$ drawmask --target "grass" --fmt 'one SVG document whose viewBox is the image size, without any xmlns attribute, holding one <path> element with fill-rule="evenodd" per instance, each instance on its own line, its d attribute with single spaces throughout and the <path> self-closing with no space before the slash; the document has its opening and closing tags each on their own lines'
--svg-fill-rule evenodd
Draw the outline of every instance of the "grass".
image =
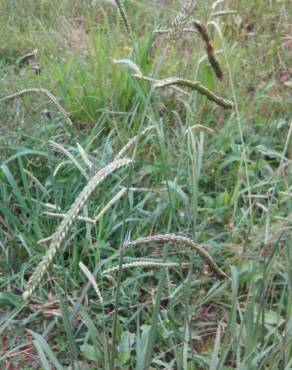
<svg viewBox="0 0 292 370">
<path fill-rule="evenodd" d="M 0 46 L 0 248 L 0 368 L 43 369 L 208 369 L 213 370 L 290 369 L 292 352 L 291 187 L 292 172 L 290 39 L 288 1 L 253 2 L 249 0 L 216 2 L 150 1 L 101 2 L 91 1 L 39 1 L 23 0 L 21 7 L 16 1 L 1 1 L 0 8 L 1 41 Z M 110 163 L 128 157 L 134 162 L 114 172 L 95 188 L 90 185 L 97 174 L 105 172 Z M 194 249 L 181 242 L 185 238 L 203 251 L 228 278 L 220 280 Z M 46 262 L 42 281 L 37 267 L 57 239 L 58 245 L 50 269 Z M 234 108 L 226 110 L 209 100 L 210 94 L 235 104 Z M 37 275 L 37 285 L 29 292 L 30 300 L 22 300 L 29 278 Z M 211 66 L 218 68 L 218 62 L 223 72 L 223 80 L 218 80 Z M 17 62 L 35 48 L 38 52 L 26 62 Z M 209 35 L 196 34 L 193 24 L 204 30 L 206 24 Z M 156 243 L 161 234 L 178 239 L 169 245 L 165 238 Z M 24 90 L 31 92 L 20 97 L 11 96 Z"/>
</svg>

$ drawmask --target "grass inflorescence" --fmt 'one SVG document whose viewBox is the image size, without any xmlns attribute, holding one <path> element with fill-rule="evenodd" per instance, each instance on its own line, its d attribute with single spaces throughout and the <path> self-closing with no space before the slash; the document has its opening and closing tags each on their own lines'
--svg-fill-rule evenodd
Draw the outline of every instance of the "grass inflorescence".
<svg viewBox="0 0 292 370">
<path fill-rule="evenodd" d="M 210 64 L 219 80 L 223 78 L 223 72 L 219 63 L 219 62 L 216 57 L 210 35 L 207 29 L 207 28 L 203 22 L 197 20 L 193 20 L 193 25 L 198 32 L 201 36 L 205 44 L 205 46 Z"/>
<path fill-rule="evenodd" d="M 132 35 L 132 30 L 127 14 L 123 4 L 122 0 L 114 0 L 114 2 L 116 6 L 121 20 L 127 32 L 131 37 Z"/>
<path fill-rule="evenodd" d="M 16 99 L 17 98 L 33 93 L 38 93 L 45 94 L 54 104 L 58 109 L 65 119 L 69 124 L 69 125 L 73 126 L 73 124 L 70 118 L 68 113 L 65 110 L 60 104 L 57 99 L 52 93 L 47 90 L 43 88 L 28 88 L 17 92 L 13 94 L 8 95 L 4 97 L 0 98 L 0 103 L 3 102 Z"/>
<path fill-rule="evenodd" d="M 205 249 L 188 238 L 183 236 L 178 236 L 171 234 L 166 234 L 162 235 L 155 235 L 146 237 L 142 237 L 128 243 L 128 246 L 134 246 L 148 244 L 165 244 L 165 243 L 174 245 L 178 245 L 182 247 L 188 247 L 196 251 L 206 262 L 210 267 L 218 276 L 222 278 L 227 278 L 226 274 L 221 270 L 212 258 Z"/>
<path fill-rule="evenodd" d="M 30 298 L 34 290 L 36 289 L 42 278 L 48 269 L 55 255 L 59 249 L 69 230 L 74 221 L 77 217 L 80 211 L 84 206 L 89 197 L 99 184 L 103 182 L 111 173 L 123 166 L 131 164 L 131 159 L 118 159 L 108 165 L 101 170 L 97 172 L 95 176 L 89 181 L 75 201 L 56 231 L 50 243 L 49 248 L 45 255 L 31 276 L 27 284 L 23 293 L 23 299 L 26 300 Z"/>
<path fill-rule="evenodd" d="M 209 90 L 199 82 L 197 81 L 194 82 L 189 80 L 175 77 L 171 78 L 168 78 L 164 80 L 159 81 L 154 84 L 154 88 L 159 88 L 168 87 L 174 85 L 191 88 L 191 89 L 199 91 L 202 95 L 204 95 L 211 101 L 215 103 L 225 109 L 230 109 L 234 107 L 234 106 L 233 102 L 218 96 Z"/>
<path fill-rule="evenodd" d="M 183 5 L 181 9 L 176 15 L 171 25 L 170 31 L 169 33 L 171 38 L 175 38 L 180 31 L 180 30 L 185 22 L 191 15 L 197 5 L 198 0 L 187 0 Z"/>
</svg>

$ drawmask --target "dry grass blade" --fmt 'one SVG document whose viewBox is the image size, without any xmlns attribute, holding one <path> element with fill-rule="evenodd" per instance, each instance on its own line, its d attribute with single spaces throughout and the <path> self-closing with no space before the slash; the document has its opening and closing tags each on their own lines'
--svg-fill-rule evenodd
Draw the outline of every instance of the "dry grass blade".
<svg viewBox="0 0 292 370">
<path fill-rule="evenodd" d="M 89 181 L 75 201 L 54 234 L 47 252 L 31 276 L 27 284 L 22 298 L 25 300 L 30 298 L 33 292 L 37 287 L 48 268 L 52 262 L 54 256 L 59 249 L 62 242 L 65 238 L 71 226 L 78 216 L 79 213 L 85 204 L 90 195 L 93 193 L 97 186 L 101 184 L 108 176 L 118 169 L 133 162 L 129 159 L 120 159 L 112 162 L 102 169 Z"/>
<path fill-rule="evenodd" d="M 207 28 L 202 22 L 195 20 L 194 22 L 193 20 L 193 25 L 200 35 L 204 42 L 209 62 L 215 73 L 218 79 L 222 79 L 223 75 L 223 73 L 220 65 L 215 55 L 214 50 L 209 32 L 208 32 Z"/>
<path fill-rule="evenodd" d="M 156 243 L 157 244 L 162 244 L 167 243 L 173 245 L 178 244 L 176 245 L 181 245 L 189 247 L 197 252 L 206 262 L 209 266 L 213 272 L 221 278 L 226 278 L 227 276 L 218 266 L 213 259 L 207 252 L 204 248 L 195 243 L 190 239 L 186 237 L 178 236 L 171 234 L 159 234 L 154 236 L 142 237 L 128 243 L 128 246 L 133 246 Z"/>
<path fill-rule="evenodd" d="M 185 3 L 180 11 L 176 16 L 171 26 L 171 29 L 169 34 L 171 38 L 174 38 L 178 32 L 179 32 L 181 27 L 194 10 L 197 4 L 197 0 L 190 0 Z"/>
<path fill-rule="evenodd" d="M 0 99 L 0 102 L 2 102 L 10 100 L 27 95 L 33 93 L 42 93 L 46 95 L 54 104 L 58 109 L 63 116 L 70 125 L 73 126 L 73 124 L 70 118 L 68 113 L 65 110 L 60 104 L 55 96 L 47 90 L 43 88 L 27 88 L 29 89 L 24 89 L 14 94 L 9 95 L 4 97 Z"/>
<path fill-rule="evenodd" d="M 45 238 L 38 240 L 37 243 L 39 245 L 45 244 L 49 242 L 54 236 L 54 235 L 55 234 L 51 235 Z"/>
<path fill-rule="evenodd" d="M 175 77 L 171 77 L 160 81 L 154 84 L 154 88 L 158 88 L 169 87 L 173 85 L 177 85 L 190 88 L 199 92 L 203 95 L 204 95 L 211 101 L 212 101 L 218 105 L 225 109 L 229 109 L 233 108 L 234 104 L 230 101 L 218 96 L 209 90 L 199 82 L 195 81 L 195 82 L 188 80 Z"/>
<path fill-rule="evenodd" d="M 212 13 L 211 12 L 211 17 L 216 18 L 214 17 L 219 17 L 223 16 L 232 15 L 238 14 L 238 12 L 234 10 L 226 10 L 224 11 L 219 11 Z"/>
</svg>

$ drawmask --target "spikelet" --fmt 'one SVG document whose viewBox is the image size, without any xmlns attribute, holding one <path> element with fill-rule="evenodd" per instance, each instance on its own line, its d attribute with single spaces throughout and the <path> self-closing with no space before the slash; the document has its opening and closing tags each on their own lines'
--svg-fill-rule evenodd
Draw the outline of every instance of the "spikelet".
<svg viewBox="0 0 292 370">
<path fill-rule="evenodd" d="M 51 235 L 48 237 L 38 240 L 37 243 L 39 245 L 45 244 L 49 242 L 54 236 L 54 235 L 55 234 Z"/>
<path fill-rule="evenodd" d="M 171 29 L 157 29 L 152 32 L 156 35 L 157 34 L 169 34 L 171 31 Z M 186 27 L 181 29 L 180 28 L 180 33 L 194 33 L 197 31 L 193 29 L 195 28 Z"/>
<path fill-rule="evenodd" d="M 126 263 L 122 264 L 121 268 L 122 270 L 127 269 L 136 268 L 134 267 L 159 268 L 172 268 L 181 267 L 179 266 L 185 267 L 189 266 L 189 263 L 185 264 L 181 264 L 174 262 L 169 262 L 153 261 L 137 260 L 139 261 L 135 261 L 128 263 Z M 115 266 L 113 267 L 108 269 L 102 272 L 105 275 L 119 270 L 119 266 Z"/>
<path fill-rule="evenodd" d="M 190 131 L 195 131 L 206 132 L 210 134 L 214 134 L 215 131 L 212 129 L 208 127 L 204 126 L 200 124 L 198 124 L 196 125 L 191 126 L 185 131 L 188 133 L 192 132 Z"/>
<path fill-rule="evenodd" d="M 89 197 L 100 183 L 101 183 L 112 173 L 123 166 L 129 165 L 133 160 L 127 159 L 120 159 L 112 162 L 98 172 L 96 174 L 87 184 L 82 191 L 73 204 L 63 220 L 57 229 L 51 240 L 49 248 L 47 252 L 31 276 L 23 293 L 23 299 L 26 300 L 30 298 L 33 292 L 37 287 L 46 271 L 47 271 L 56 253 L 60 248 L 61 244 L 65 238 L 70 228 Z"/>
<path fill-rule="evenodd" d="M 53 147 L 67 156 L 72 163 L 76 166 L 84 177 L 88 180 L 89 180 L 89 176 L 84 169 L 70 152 L 65 148 L 61 145 L 51 140 L 49 142 L 52 147 Z"/>
<path fill-rule="evenodd" d="M 109 209 L 119 201 L 127 191 L 127 188 L 122 188 L 105 206 L 98 214 L 95 218 L 95 223 L 99 221 Z"/>
<path fill-rule="evenodd" d="M 219 11 L 211 13 L 211 17 L 213 18 L 218 17 L 230 15 L 234 15 L 239 13 L 238 12 L 233 10 L 225 10 L 223 11 Z"/>
<path fill-rule="evenodd" d="M 132 31 L 131 26 L 128 20 L 128 17 L 123 4 L 122 1 L 123 0 L 114 0 L 114 2 L 118 10 L 119 15 L 122 22 L 127 32 L 131 37 L 132 35 Z"/>
<path fill-rule="evenodd" d="M 144 76 L 141 71 L 139 67 L 135 63 L 128 59 L 118 59 L 110 58 L 113 63 L 116 64 L 123 64 L 127 65 L 130 70 L 134 72 L 133 75 L 135 78 L 146 81 L 153 84 L 157 82 L 159 82 L 159 80 L 153 78 L 148 76 Z M 188 92 L 183 90 L 176 86 L 170 86 L 170 88 L 185 95 L 189 97 L 191 97 L 191 96 Z"/>
<path fill-rule="evenodd" d="M 128 243 L 128 246 L 134 246 L 154 243 L 161 244 L 167 243 L 173 245 L 177 244 L 178 245 L 183 245 L 190 248 L 195 250 L 206 262 L 214 273 L 221 278 L 226 278 L 227 276 L 218 266 L 212 258 L 207 252 L 204 248 L 195 243 L 190 239 L 186 237 L 173 235 L 173 234 L 159 234 L 154 236 L 142 237 Z"/>
<path fill-rule="evenodd" d="M 31 172 L 24 168 L 23 170 L 27 175 L 37 186 L 44 194 L 46 196 L 50 195 L 49 194 L 49 192 L 47 190 L 40 182 Z"/>
<path fill-rule="evenodd" d="M 82 159 L 85 164 L 89 169 L 90 170 L 92 170 L 93 166 L 93 164 L 90 160 L 87 154 L 82 146 L 78 143 L 77 144 L 77 148 Z"/>
<path fill-rule="evenodd" d="M 18 92 L 4 97 L 0 99 L 0 102 L 10 100 L 27 95 L 31 93 L 42 93 L 46 95 L 54 104 L 58 109 L 63 116 L 70 125 L 73 126 L 73 124 L 70 118 L 68 113 L 65 110 L 60 104 L 55 96 L 47 90 L 43 88 L 27 88 L 29 89 L 24 89 Z"/>
<path fill-rule="evenodd" d="M 143 136 L 145 136 L 148 132 L 152 131 L 155 127 L 152 125 L 146 128 L 142 131 L 129 140 L 127 144 L 122 148 L 116 156 L 115 159 L 118 159 L 124 156 L 125 152 L 133 145 L 137 142 L 137 140 Z"/>
<path fill-rule="evenodd" d="M 128 188 L 122 188 L 105 206 L 98 214 L 95 218 L 96 219 L 91 219 L 86 217 L 80 216 L 77 217 L 78 220 L 86 222 L 90 224 L 96 224 L 113 205 L 117 203 L 126 192 Z M 44 215 L 46 215 L 59 218 L 64 218 L 66 217 L 66 213 L 61 213 L 43 212 Z M 44 244 L 50 241 L 54 236 L 54 234 L 50 236 L 45 238 L 38 241 L 37 244 Z"/>
<path fill-rule="evenodd" d="M 65 213 L 57 213 L 45 211 L 41 214 L 55 218 L 65 218 L 67 214 Z M 94 219 L 91 219 L 87 217 L 82 216 L 78 216 L 77 219 L 77 220 L 85 222 L 90 224 L 94 224 L 96 223 Z"/>
<path fill-rule="evenodd" d="M 20 65 L 18 66 L 22 66 L 29 63 L 30 60 L 35 60 L 33 61 L 37 62 L 37 59 L 38 49 L 34 49 L 34 50 L 26 54 L 19 59 L 17 63 Z"/>
<path fill-rule="evenodd" d="M 137 64 L 136 64 L 132 61 L 128 59 L 120 59 L 110 58 L 111 61 L 115 64 L 123 64 L 127 66 L 133 73 L 134 71 L 134 76 L 138 77 L 142 77 L 143 75 L 140 69 Z"/>
<path fill-rule="evenodd" d="M 79 266 L 82 271 L 87 278 L 90 282 L 94 288 L 96 293 L 99 298 L 101 302 L 102 303 L 103 303 L 103 299 L 99 288 L 96 282 L 94 277 L 90 271 L 88 269 L 86 265 L 84 265 L 80 260 L 79 265 Z"/>
<path fill-rule="evenodd" d="M 153 84 L 153 87 L 157 82 L 158 84 L 161 80 L 154 79 L 150 77 L 146 76 L 140 76 L 134 75 L 134 77 L 135 77 L 142 80 L 146 81 L 152 84 Z M 172 85 L 170 88 L 186 96 L 191 97 L 191 95 L 186 91 L 182 89 L 177 86 Z"/>
<path fill-rule="evenodd" d="M 191 14 L 195 8 L 197 4 L 197 0 L 190 0 L 185 3 L 180 11 L 176 16 L 171 26 L 170 32 L 169 33 L 169 37 L 174 38 L 184 23 Z"/>
<path fill-rule="evenodd" d="M 204 42 L 209 62 L 215 73 L 218 79 L 222 79 L 223 75 L 223 73 L 220 65 L 215 55 L 214 50 L 212 43 L 211 38 L 206 26 L 201 21 L 195 20 L 194 22 L 193 20 L 193 25 L 200 35 Z"/>
<path fill-rule="evenodd" d="M 234 104 L 230 101 L 216 95 L 200 83 L 196 81 L 195 82 L 185 79 L 183 79 L 175 77 L 171 77 L 163 80 L 161 80 L 154 84 L 154 88 L 159 88 L 168 87 L 173 85 L 177 85 L 190 88 L 199 92 L 203 95 L 204 95 L 211 101 L 212 101 L 218 105 L 225 109 L 229 109 L 233 108 Z"/>
</svg>

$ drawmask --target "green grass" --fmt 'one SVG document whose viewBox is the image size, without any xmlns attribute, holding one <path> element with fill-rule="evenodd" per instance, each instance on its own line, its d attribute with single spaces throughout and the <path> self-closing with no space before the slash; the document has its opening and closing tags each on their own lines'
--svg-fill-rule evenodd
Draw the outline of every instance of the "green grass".
<svg viewBox="0 0 292 370">
<path fill-rule="evenodd" d="M 60 111 L 44 94 L 33 93 L 12 100 L 0 101 L 0 369 L 109 369 L 248 370 L 252 369 L 287 370 L 292 367 L 292 295 L 291 246 L 292 184 L 291 91 L 289 22 L 289 1 L 254 2 L 247 0 L 219 3 L 212 9 L 213 1 L 200 2 L 192 16 L 206 23 L 224 73 L 223 81 L 217 80 L 208 62 L 203 42 L 196 33 L 184 33 L 175 41 L 170 41 L 166 34 L 153 35 L 153 30 L 169 28 L 183 1 L 125 1 L 124 5 L 133 31 L 132 39 L 127 33 L 115 7 L 107 1 L 24 1 L 5 1 L 0 3 L 0 98 L 31 87 L 48 89 L 70 115 L 73 124 L 70 128 Z M 46 215 L 46 211 L 66 213 L 94 174 L 113 160 L 123 146 L 150 124 L 155 127 L 136 141 L 126 153 L 135 163 L 114 173 L 94 191 L 80 215 L 93 220 L 123 186 L 127 191 L 95 225 L 80 219 L 75 221 L 46 275 L 28 303 L 21 298 L 27 281 L 45 254 L 48 244 L 36 243 L 53 234 L 62 220 Z M 145 76 L 161 79 L 172 77 L 198 81 L 216 94 L 236 103 L 235 109 L 225 111 L 194 90 L 187 96 L 167 88 L 155 90 L 149 82 L 136 79 L 126 65 L 113 64 L 109 58 L 133 60 Z M 181 245 L 147 245 L 131 248 L 126 241 L 150 235 L 170 233 L 187 236 L 199 244 L 206 245 L 209 253 L 230 278 L 219 281 L 195 253 Z M 122 264 L 143 259 L 178 263 L 180 267 L 165 269 L 134 268 L 122 270 Z M 33 61 L 21 68 L 17 61 L 32 49 L 38 49 L 37 61 L 42 73 L 36 74 L 32 68 Z M 102 302 L 78 265 L 83 263 L 93 275 L 102 296 Z M 51 141 L 58 143 L 74 157 L 78 164 L 52 145 Z M 106 275 L 101 272 L 118 265 L 120 271 Z M 235 10 L 237 14 L 213 15 L 225 10 Z"/>
</svg>

